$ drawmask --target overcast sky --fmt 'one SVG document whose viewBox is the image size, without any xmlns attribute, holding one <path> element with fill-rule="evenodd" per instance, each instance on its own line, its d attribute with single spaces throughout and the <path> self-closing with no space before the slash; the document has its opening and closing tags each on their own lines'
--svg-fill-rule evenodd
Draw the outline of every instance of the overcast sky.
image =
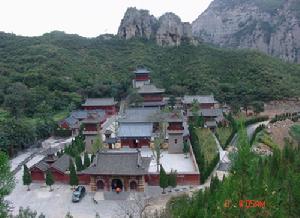
<svg viewBox="0 0 300 218">
<path fill-rule="evenodd" d="M 164 12 L 173 12 L 181 17 L 182 21 L 186 21 L 191 22 L 197 18 L 208 6 L 212 0 L 0 0 L 0 31 L 12 33 L 25 36 L 37 36 L 50 31 L 57 30 L 65 31 L 67 33 L 74 33 L 88 37 L 94 37 L 106 33 L 116 33 L 121 20 L 127 8 L 132 6 L 141 9 L 147 9 L 152 14 L 157 17 L 161 16 Z"/>
</svg>

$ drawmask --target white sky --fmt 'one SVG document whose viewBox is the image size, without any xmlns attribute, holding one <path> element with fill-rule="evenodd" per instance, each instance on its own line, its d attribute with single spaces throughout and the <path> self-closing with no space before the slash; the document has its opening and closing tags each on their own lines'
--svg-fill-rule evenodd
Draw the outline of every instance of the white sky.
<svg viewBox="0 0 300 218">
<path fill-rule="evenodd" d="M 157 17 L 161 16 L 164 12 L 173 12 L 181 17 L 182 21 L 192 22 L 206 9 L 212 0 L 0 0 L 0 31 L 26 36 L 37 36 L 55 30 L 65 31 L 67 33 L 74 33 L 88 37 L 94 37 L 106 33 L 116 33 L 121 20 L 127 8 L 131 6 L 141 9 L 148 9 L 150 13 Z"/>
</svg>

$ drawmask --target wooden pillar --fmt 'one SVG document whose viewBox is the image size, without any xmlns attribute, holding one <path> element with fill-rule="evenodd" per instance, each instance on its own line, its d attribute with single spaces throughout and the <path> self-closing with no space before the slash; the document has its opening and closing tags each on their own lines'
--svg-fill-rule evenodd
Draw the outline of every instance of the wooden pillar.
<svg viewBox="0 0 300 218">
<path fill-rule="evenodd" d="M 137 191 L 140 192 L 144 192 L 145 185 L 145 181 L 144 176 L 142 176 L 138 178 L 138 184 Z"/>
<path fill-rule="evenodd" d="M 96 183 L 96 178 L 93 176 L 91 176 L 90 181 L 90 187 L 92 192 L 95 192 L 97 190 Z"/>
</svg>

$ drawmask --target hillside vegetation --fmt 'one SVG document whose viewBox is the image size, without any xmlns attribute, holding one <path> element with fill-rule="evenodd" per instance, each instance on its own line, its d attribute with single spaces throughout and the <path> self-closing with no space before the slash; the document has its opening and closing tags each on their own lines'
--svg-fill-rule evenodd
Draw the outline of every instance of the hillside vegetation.
<svg viewBox="0 0 300 218">
<path fill-rule="evenodd" d="M 216 48 L 203 44 L 196 47 L 184 44 L 178 47 L 159 47 L 153 41 L 133 40 L 121 40 L 111 35 L 106 35 L 95 38 L 87 38 L 55 31 L 39 37 L 23 37 L 4 33 L 0 33 L 0 128 L 6 131 L 6 126 L 12 122 L 24 127 L 32 126 L 31 130 L 33 135 L 31 138 L 36 139 L 49 134 L 49 124 L 53 124 L 54 119 L 79 106 L 84 97 L 96 97 L 113 96 L 118 100 L 126 96 L 131 85 L 132 71 L 138 65 L 144 65 L 152 70 L 151 77 L 157 85 L 166 88 L 168 94 L 180 95 L 189 94 L 207 94 L 214 93 L 217 99 L 222 102 L 229 102 L 236 106 L 259 100 L 264 101 L 300 95 L 300 69 L 299 65 L 292 65 L 256 52 L 251 52 L 244 50 L 226 50 Z M 0 137 L 7 139 L 5 146 L 10 144 L 10 133 L 1 133 Z"/>
</svg>

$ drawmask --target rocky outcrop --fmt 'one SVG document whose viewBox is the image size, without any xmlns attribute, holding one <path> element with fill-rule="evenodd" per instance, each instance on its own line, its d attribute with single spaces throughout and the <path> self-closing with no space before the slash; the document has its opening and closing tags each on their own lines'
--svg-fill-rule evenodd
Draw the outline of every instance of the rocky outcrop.
<svg viewBox="0 0 300 218">
<path fill-rule="evenodd" d="M 178 16 L 173 13 L 167 13 L 163 15 L 158 19 L 157 19 L 146 10 L 138 10 L 135 8 L 128 8 L 121 22 L 120 26 L 118 30 L 118 36 L 125 39 L 130 39 L 136 37 L 156 40 L 157 44 L 163 46 L 177 46 L 184 42 L 196 44 L 198 42 L 194 38 L 192 34 L 192 28 L 191 24 L 183 22 L 181 20 Z"/>
<path fill-rule="evenodd" d="M 149 39 L 153 37 L 156 30 L 157 23 L 158 23 L 157 19 L 153 16 L 149 14 L 149 11 L 145 10 L 138 10 L 135 8 L 128 8 L 122 20 L 118 30 L 118 36 L 125 39 L 130 39 L 134 37 L 137 37 Z"/>
<path fill-rule="evenodd" d="M 212 43 L 224 47 L 247 48 L 256 49 L 270 55 L 275 56 L 287 61 L 300 63 L 300 6 L 297 0 L 268 1 L 248 0 L 214 0 L 205 12 L 200 15 L 192 24 L 193 35 L 199 37 L 205 42 Z"/>
</svg>

